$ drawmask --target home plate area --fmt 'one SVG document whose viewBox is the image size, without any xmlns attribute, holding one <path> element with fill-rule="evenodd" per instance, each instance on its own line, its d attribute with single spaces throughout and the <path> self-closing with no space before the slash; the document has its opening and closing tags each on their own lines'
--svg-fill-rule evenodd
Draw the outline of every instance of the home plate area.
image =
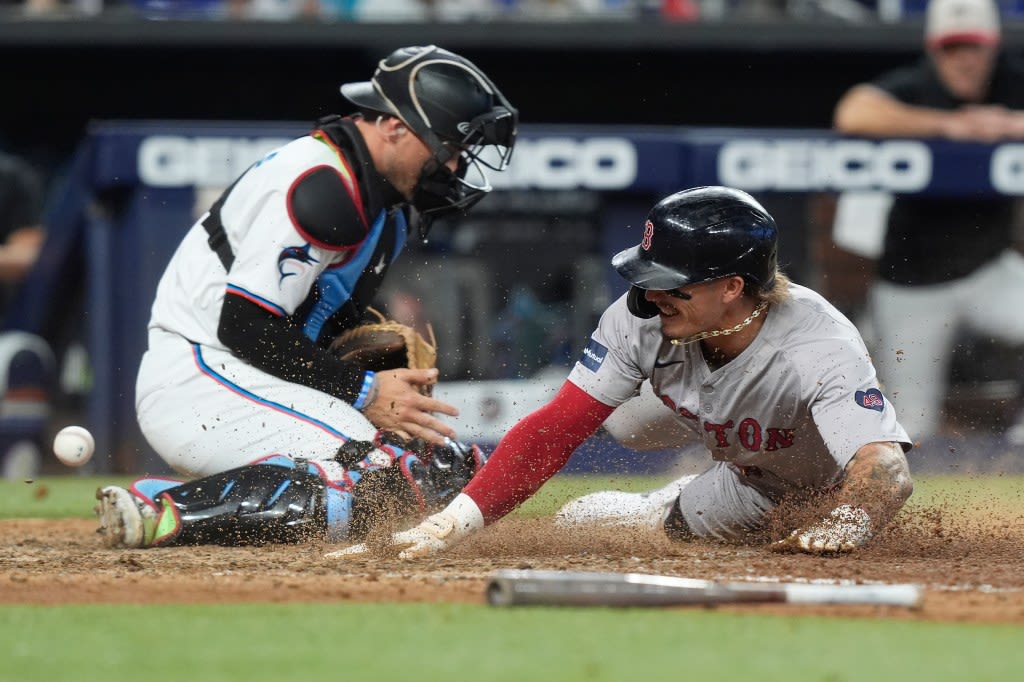
<svg viewBox="0 0 1024 682">
<path fill-rule="evenodd" d="M 738 547 L 700 541 L 683 543 L 603 529 L 579 533 L 555 528 L 549 519 L 506 518 L 443 555 L 424 560 L 408 561 L 385 557 L 342 560 L 324 558 L 323 553 L 336 547 L 316 543 L 254 547 L 181 547 L 139 550 L 108 549 L 99 541 L 92 519 L 0 521 L 0 604 L 125 603 L 327 602 L 333 601 L 375 602 L 486 603 L 491 577 L 502 570 L 636 573 L 726 582 L 856 585 L 911 584 L 924 588 L 919 608 L 885 605 L 830 605 L 779 603 L 676 606 L 650 608 L 709 608 L 803 615 L 827 615 L 963 622 L 1024 623 L 1024 572 L 1020 572 L 1020 557 L 1024 556 L 1024 524 L 1020 518 L 993 518 L 991 511 L 959 512 L 954 518 L 931 510 L 906 512 L 868 547 L 852 554 L 829 557 L 772 553 L 762 547 Z"/>
</svg>

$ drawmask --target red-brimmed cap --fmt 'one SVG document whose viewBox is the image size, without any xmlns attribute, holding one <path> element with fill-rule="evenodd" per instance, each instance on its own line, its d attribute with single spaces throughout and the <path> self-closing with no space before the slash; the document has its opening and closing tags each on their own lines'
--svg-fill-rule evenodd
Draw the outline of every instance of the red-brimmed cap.
<svg viewBox="0 0 1024 682">
<path fill-rule="evenodd" d="M 926 42 L 931 48 L 956 43 L 995 44 L 1000 43 L 1001 33 L 999 10 L 994 0 L 931 0 L 927 8 L 926 21 Z"/>
</svg>

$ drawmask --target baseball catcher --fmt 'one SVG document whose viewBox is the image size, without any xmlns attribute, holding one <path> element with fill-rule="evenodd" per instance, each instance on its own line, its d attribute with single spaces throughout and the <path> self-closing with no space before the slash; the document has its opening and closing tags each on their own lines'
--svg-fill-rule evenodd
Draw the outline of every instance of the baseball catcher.
<svg viewBox="0 0 1024 682">
<path fill-rule="evenodd" d="M 164 462 L 190 482 L 138 483 L 132 491 L 110 486 L 99 490 L 100 529 L 110 544 L 136 546 L 177 542 L 291 540 L 303 529 L 324 529 L 331 538 L 369 532 L 371 511 L 394 503 L 398 515 L 429 510 L 476 471 L 483 458 L 476 448 L 454 444 L 458 435 L 444 417 L 459 415 L 456 407 L 429 395 L 438 378 L 433 340 L 374 315 L 369 308 L 411 239 L 425 239 L 435 219 L 468 211 L 493 188 L 487 173 L 507 168 L 517 136 L 518 113 L 487 75 L 468 59 L 434 45 L 401 47 L 380 61 L 370 80 L 343 83 L 340 93 L 355 109 L 347 115 L 325 115 L 310 132 L 270 151 L 241 173 L 186 233 L 158 283 L 148 326 L 148 344 L 135 381 L 136 413 L 141 433 Z"/>
<path fill-rule="evenodd" d="M 323 460 L 297 460 L 279 455 L 189 482 L 153 477 L 136 480 L 129 490 L 111 486 L 98 490 L 101 533 L 118 546 L 139 547 L 181 545 L 291 543 L 320 538 L 332 541 L 365 538 L 376 529 L 423 517 L 444 507 L 487 461 L 481 448 L 453 441 L 442 447 L 394 433 L 382 432 L 372 441 L 347 441 L 328 461 L 345 472 L 332 480 Z M 431 369 L 436 363 L 436 342 L 430 329 L 430 342 L 410 326 L 389 319 L 372 307 L 368 311 L 376 318 L 340 334 L 330 345 L 332 352 L 373 372 L 404 368 Z"/>
</svg>

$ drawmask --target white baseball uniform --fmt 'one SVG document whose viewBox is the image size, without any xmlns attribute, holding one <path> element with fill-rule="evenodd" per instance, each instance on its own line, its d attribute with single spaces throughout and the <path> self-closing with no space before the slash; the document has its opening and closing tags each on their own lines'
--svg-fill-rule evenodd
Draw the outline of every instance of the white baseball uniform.
<svg viewBox="0 0 1024 682">
<path fill-rule="evenodd" d="M 582 356 L 571 372 L 568 380 L 604 405 L 618 406 L 636 395 L 642 382 L 648 378 L 655 393 L 683 426 L 701 441 L 716 463 L 683 489 L 679 503 L 687 524 L 695 534 L 733 540 L 761 526 L 766 515 L 784 495 L 812 490 L 825 491 L 841 482 L 844 469 L 860 447 L 873 442 L 894 441 L 909 449 L 909 438 L 897 419 L 893 406 L 883 395 L 865 345 L 853 324 L 818 294 L 794 283 L 788 301 L 769 307 L 763 326 L 751 344 L 737 357 L 714 371 L 705 362 L 699 342 L 675 346 L 662 336 L 659 318 L 641 319 L 628 312 L 625 295 L 608 307 Z"/>
<path fill-rule="evenodd" d="M 294 141 L 273 152 L 249 169 L 214 208 L 234 261 L 225 263 L 211 245 L 208 214 L 192 227 L 173 256 L 159 284 L 149 325 L 149 346 L 138 373 L 136 402 L 139 425 L 152 447 L 173 469 L 190 476 L 205 476 L 276 454 L 328 461 L 347 439 L 372 440 L 378 431 L 356 408 L 373 374 L 337 365 L 325 348 L 339 329 L 358 320 L 392 261 L 402 249 L 408 228 L 401 197 L 378 175 L 353 124 L 336 125 L 331 134 L 314 134 Z M 316 374 L 319 366 L 325 376 L 342 368 L 353 372 L 344 382 Z M 339 464 L 323 462 L 331 479 L 344 475 Z M 223 340 L 226 331 L 238 341 L 230 346 Z M 251 358 L 238 356 L 247 342 Z"/>
</svg>

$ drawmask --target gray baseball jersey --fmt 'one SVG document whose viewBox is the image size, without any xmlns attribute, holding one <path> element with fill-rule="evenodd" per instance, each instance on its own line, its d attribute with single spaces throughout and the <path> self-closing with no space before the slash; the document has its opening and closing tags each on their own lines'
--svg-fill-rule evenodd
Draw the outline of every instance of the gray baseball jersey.
<svg viewBox="0 0 1024 682">
<path fill-rule="evenodd" d="M 629 313 L 624 295 L 605 311 L 583 354 L 568 379 L 600 402 L 617 406 L 636 395 L 643 380 L 649 378 L 655 393 L 676 417 L 701 440 L 713 459 L 740 473 L 745 482 L 772 500 L 795 490 L 826 489 L 840 482 L 844 468 L 862 445 L 891 440 L 910 446 L 907 434 L 897 420 L 893 405 L 883 396 L 868 352 L 856 327 L 819 294 L 794 283 L 788 301 L 769 307 L 763 326 L 750 346 L 728 364 L 712 371 L 704 360 L 699 342 L 675 346 L 662 336 L 659 318 L 641 319 Z"/>
</svg>

